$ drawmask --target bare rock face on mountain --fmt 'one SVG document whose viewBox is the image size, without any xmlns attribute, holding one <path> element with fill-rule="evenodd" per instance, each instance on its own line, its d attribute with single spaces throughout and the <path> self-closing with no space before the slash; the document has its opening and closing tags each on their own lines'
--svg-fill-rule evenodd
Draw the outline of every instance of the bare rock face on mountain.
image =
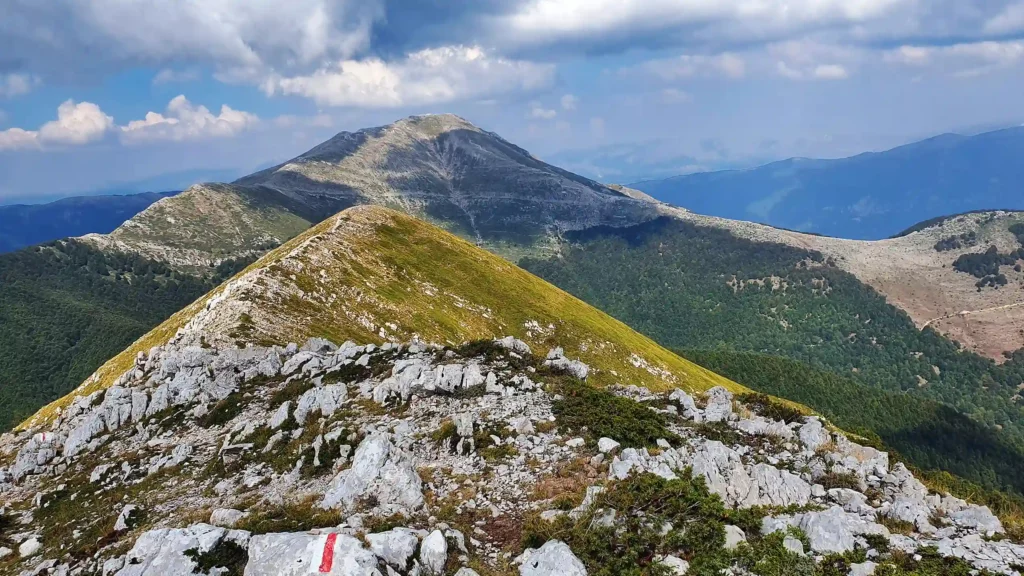
<svg viewBox="0 0 1024 576">
<path fill-rule="evenodd" d="M 557 233 L 600 225 L 630 225 L 655 217 L 656 202 L 641 194 L 614 189 L 547 164 L 495 134 L 487 132 L 452 114 L 409 117 L 388 126 L 341 133 L 306 153 L 280 165 L 227 184 L 196 185 L 177 197 L 160 201 L 107 236 L 90 236 L 89 240 L 99 245 L 141 253 L 186 268 L 259 252 L 289 239 L 309 226 L 353 205 L 374 204 L 394 208 L 437 224 L 472 241 L 510 256 L 544 248 Z"/>
</svg>

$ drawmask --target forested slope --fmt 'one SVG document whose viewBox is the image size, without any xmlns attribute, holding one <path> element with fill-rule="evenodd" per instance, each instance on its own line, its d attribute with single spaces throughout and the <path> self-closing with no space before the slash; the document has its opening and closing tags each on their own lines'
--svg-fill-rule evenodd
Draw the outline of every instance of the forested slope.
<svg viewBox="0 0 1024 576">
<path fill-rule="evenodd" d="M 98 251 L 78 241 L 68 239 L 0 255 L 0 421 L 0 427 L 7 429 L 46 403 L 67 393 L 103 363 L 150 329 L 209 290 L 224 278 L 234 273 L 243 262 L 228 262 L 200 277 L 177 273 L 162 264 L 136 256 Z"/>
<path fill-rule="evenodd" d="M 1024 363 L 1019 355 L 1003 365 L 959 349 L 957 345 L 929 329 L 918 330 L 906 314 L 887 303 L 883 297 L 817 253 L 786 246 L 739 239 L 728 232 L 666 218 L 624 229 L 602 228 L 569 236 L 560 258 L 523 261 L 522 266 L 626 322 L 666 346 L 678 348 L 723 348 L 789 357 L 876 388 L 947 403 L 987 426 L 1000 427 L 1013 439 L 1024 438 L 1024 412 L 1020 407 L 1017 387 L 1024 381 Z M 852 404 L 835 414 L 858 409 Z"/>
</svg>

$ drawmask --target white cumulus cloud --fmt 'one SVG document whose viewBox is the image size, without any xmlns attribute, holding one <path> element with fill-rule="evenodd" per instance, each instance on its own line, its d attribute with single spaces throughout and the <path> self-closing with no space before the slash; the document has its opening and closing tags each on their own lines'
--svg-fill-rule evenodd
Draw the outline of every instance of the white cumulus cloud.
<svg viewBox="0 0 1024 576">
<path fill-rule="evenodd" d="M 179 95 L 170 101 L 165 114 L 154 112 L 147 113 L 144 119 L 131 121 L 125 126 L 121 127 L 121 136 L 123 141 L 130 143 L 156 141 L 180 141 L 233 136 L 257 124 L 259 120 L 255 115 L 246 112 L 235 110 L 226 105 L 222 106 L 219 115 L 215 115 L 204 106 L 192 104 L 184 95 Z"/>
<path fill-rule="evenodd" d="M 546 120 L 554 119 L 557 115 L 557 110 L 544 108 L 539 102 L 535 102 L 530 104 L 530 109 L 526 117 L 533 119 Z"/>
<path fill-rule="evenodd" d="M 418 51 L 401 60 L 389 62 L 376 58 L 346 60 L 308 75 L 285 77 L 272 77 L 263 82 L 263 89 L 269 95 L 279 94 L 305 96 L 324 106 L 346 106 L 380 108 L 439 103 L 492 96 L 501 93 L 532 90 L 548 85 L 552 79 L 555 68 L 551 65 L 497 57 L 480 48 L 467 46 L 447 46 Z"/>
<path fill-rule="evenodd" d="M 16 127 L 0 132 L 0 149 L 12 149 L 39 148 L 46 144 L 61 145 L 81 145 L 101 139 L 114 127 L 113 118 L 107 115 L 95 104 L 88 102 L 75 103 L 71 99 L 58 106 L 57 119 L 44 124 L 37 130 L 26 130 Z"/>
<path fill-rule="evenodd" d="M 561 97 L 560 102 L 562 109 L 566 111 L 570 111 L 575 110 L 577 105 L 579 101 L 578 97 L 572 94 L 566 94 Z"/>
<path fill-rule="evenodd" d="M 57 112 L 57 119 L 44 124 L 37 130 L 27 130 L 15 127 L 0 132 L 0 150 L 29 149 L 41 149 L 53 146 L 71 146 L 88 144 L 102 139 L 111 133 L 118 133 L 122 142 L 135 143 L 158 141 L 181 141 L 233 136 L 257 124 L 259 120 L 255 115 L 222 106 L 219 114 L 215 115 L 202 105 L 198 106 L 190 102 L 182 95 L 171 100 L 165 113 L 148 112 L 144 119 L 131 121 L 126 126 L 117 126 L 112 117 L 104 113 L 98 105 L 88 102 L 77 103 L 69 100 L 60 105 Z"/>
</svg>

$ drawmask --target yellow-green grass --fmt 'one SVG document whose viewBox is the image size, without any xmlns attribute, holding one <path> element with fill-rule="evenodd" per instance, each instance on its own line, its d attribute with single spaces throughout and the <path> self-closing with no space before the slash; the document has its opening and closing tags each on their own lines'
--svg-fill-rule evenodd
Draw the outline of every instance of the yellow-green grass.
<svg viewBox="0 0 1024 576">
<path fill-rule="evenodd" d="M 589 381 L 595 385 L 636 384 L 658 391 L 678 386 L 696 393 L 720 384 L 738 393 L 748 389 L 682 358 L 604 313 L 505 260 L 435 226 L 384 207 L 362 206 L 343 211 L 268 254 L 230 281 L 237 284 L 229 297 L 244 306 L 215 306 L 212 314 L 230 315 L 210 324 L 224 332 L 207 334 L 210 341 L 283 345 L 319 335 L 336 342 L 380 343 L 417 337 L 424 341 L 456 345 L 467 341 L 514 336 L 527 342 L 536 354 L 545 355 L 553 346 L 562 346 L 569 358 L 579 358 L 593 368 Z M 105 364 L 73 393 L 43 408 L 21 427 L 43 424 L 74 398 L 109 386 L 132 365 L 137 353 L 165 343 L 225 288 L 224 284 L 172 317 Z"/>
</svg>

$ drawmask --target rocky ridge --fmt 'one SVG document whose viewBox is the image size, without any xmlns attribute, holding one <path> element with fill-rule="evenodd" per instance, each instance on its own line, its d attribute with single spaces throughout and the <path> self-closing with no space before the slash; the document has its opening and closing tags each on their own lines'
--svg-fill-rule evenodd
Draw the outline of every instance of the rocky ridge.
<svg viewBox="0 0 1024 576">
<path fill-rule="evenodd" d="M 82 397 L 111 384 L 133 363 L 136 355 L 172 340 L 191 345 L 227 346 L 281 344 L 323 334 L 335 340 L 374 343 L 420 339 L 448 344 L 511 335 L 532 345 L 557 340 L 568 356 L 581 359 L 592 367 L 591 379 L 605 385 L 625 379 L 654 388 L 681 386 L 696 392 L 720 385 L 740 390 L 738 385 L 678 357 L 603 313 L 500 258 L 438 228 L 398 212 L 375 206 L 361 206 L 348 209 L 316 226 L 276 250 L 173 317 L 102 367 L 75 392 Z M 70 401 L 70 395 L 44 409 L 26 424 L 37 425 Z"/>
<path fill-rule="evenodd" d="M 639 568 L 700 573 L 717 566 L 734 574 L 750 574 L 750 556 L 765 553 L 803 573 L 825 563 L 847 562 L 851 574 L 869 574 L 882 565 L 946 556 L 991 573 L 1015 574 L 1024 559 L 1024 546 L 1005 540 L 1001 523 L 989 510 L 948 495 L 933 494 L 901 464 L 891 465 L 887 453 L 854 443 L 819 420 L 761 402 L 762 415 L 721 387 L 695 398 L 681 390 L 661 394 L 632 384 L 601 393 L 584 382 L 589 368 L 556 348 L 537 356 L 525 342 L 509 337 L 449 347 L 418 342 L 358 345 L 317 339 L 284 347 L 207 347 L 170 343 L 140 355 L 113 387 L 74 400 L 49 426 L 3 437 L 2 497 L 6 525 L 0 570 L 14 574 L 307 574 L 519 574 L 525 576 L 598 573 L 601 564 L 575 530 L 603 530 L 615 547 L 617 530 L 632 520 L 656 538 L 647 543 L 656 554 L 636 560 Z M 717 512 L 699 522 L 719 526 L 722 532 L 703 535 L 686 515 L 663 527 L 653 507 L 631 512 L 622 492 L 686 490 L 677 497 Z M 595 399 L 618 410 L 585 410 Z M 626 410 L 628 423 L 615 419 Z"/>
</svg>

